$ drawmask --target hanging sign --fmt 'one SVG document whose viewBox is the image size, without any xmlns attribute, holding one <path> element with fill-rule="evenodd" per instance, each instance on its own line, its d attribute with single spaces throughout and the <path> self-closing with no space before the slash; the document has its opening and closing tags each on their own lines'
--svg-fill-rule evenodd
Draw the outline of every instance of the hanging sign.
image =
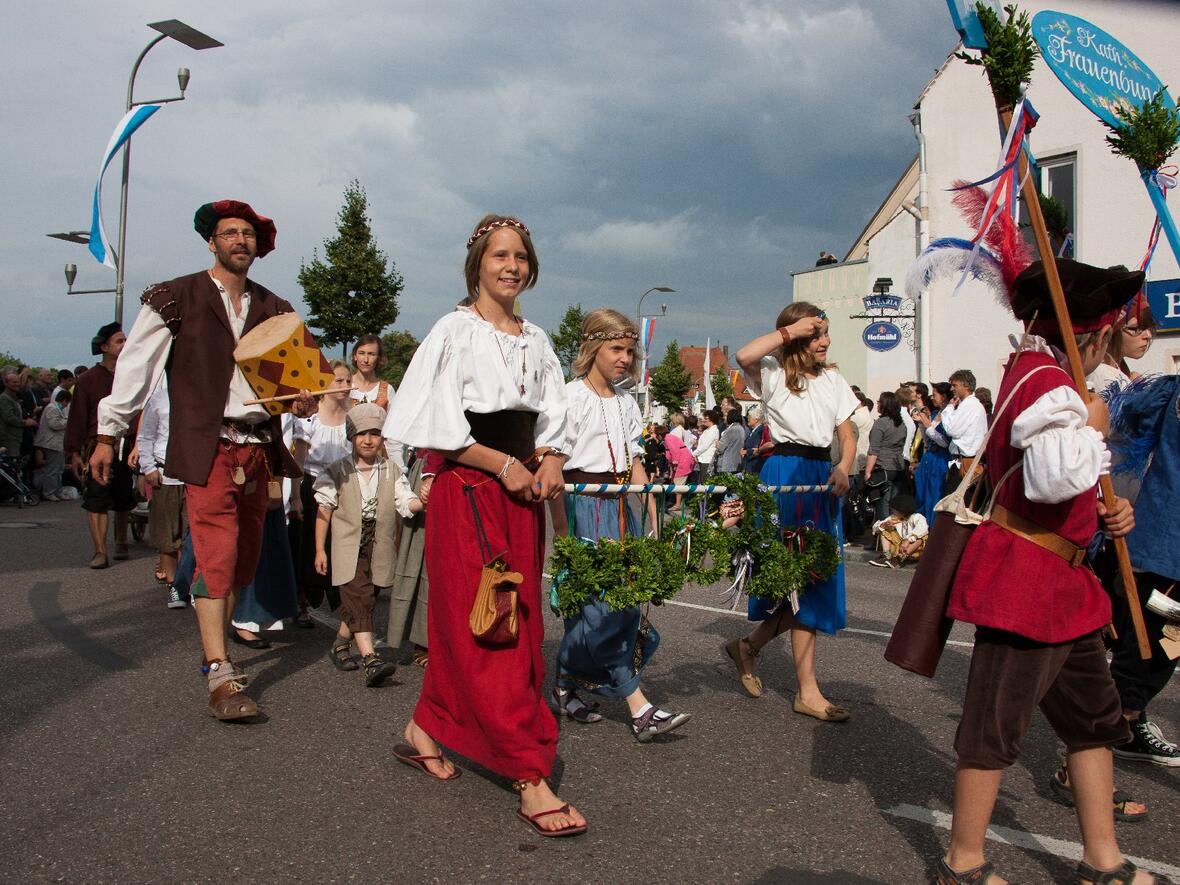
<svg viewBox="0 0 1180 885">
<path fill-rule="evenodd" d="M 884 294 L 875 294 L 862 297 L 862 301 L 866 310 L 875 310 L 896 311 L 900 309 L 902 300 L 900 296 Z"/>
<path fill-rule="evenodd" d="M 902 337 L 901 329 L 892 322 L 882 321 L 884 322 L 875 322 L 866 327 L 862 334 L 862 338 L 866 346 L 872 350 L 880 352 L 888 351 L 898 346 Z"/>
<path fill-rule="evenodd" d="M 954 27 L 958 32 L 962 40 L 964 49 L 986 50 L 988 46 L 976 8 L 975 0 L 947 0 Z M 1003 13 L 998 0 L 989 0 L 988 3 L 1001 18 Z"/>
<path fill-rule="evenodd" d="M 1148 282 L 1144 287 L 1144 294 L 1148 301 L 1152 315 L 1158 324 L 1160 332 L 1180 332 L 1180 279 L 1172 279 Z"/>
<path fill-rule="evenodd" d="M 1044 9 L 1032 18 L 1032 34 L 1050 68 L 1071 93 L 1102 121 L 1116 128 L 1125 125 L 1114 112 L 1118 107 L 1127 110 L 1138 109 L 1164 86 L 1156 75 L 1132 52 L 1116 39 L 1088 21 L 1066 13 Z M 1164 95 L 1168 108 L 1176 107 L 1170 96 Z"/>
</svg>

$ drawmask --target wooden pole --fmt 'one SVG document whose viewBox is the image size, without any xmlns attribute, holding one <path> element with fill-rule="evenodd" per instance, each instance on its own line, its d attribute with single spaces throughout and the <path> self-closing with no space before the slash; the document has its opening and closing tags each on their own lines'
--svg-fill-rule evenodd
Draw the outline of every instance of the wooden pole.
<svg viewBox="0 0 1180 885">
<path fill-rule="evenodd" d="M 302 393 L 268 397 L 243 401 L 243 405 L 264 405 L 270 403 L 280 403 L 291 402 L 299 398 L 305 394 Z M 349 392 L 358 388 L 330 388 L 320 391 L 308 391 L 304 392 L 313 397 L 320 397 L 334 393 Z"/>
<path fill-rule="evenodd" d="M 1086 383 L 1080 352 L 1077 346 L 1051 243 L 1043 216 L 1036 184 L 1028 174 L 1027 160 L 1022 149 L 1018 155 L 1018 171 L 1022 193 L 1036 242 L 1042 261 L 1055 315 L 1059 326 L 1072 380 L 1084 402 L 1088 402 L 1091 396 Z M 1113 540 L 1127 605 L 1131 615 L 1141 656 L 1145 661 L 1152 657 L 1134 575 L 1131 566 L 1125 539 L 1120 537 Z M 1099 488 L 1104 501 L 1111 502 L 1116 498 L 1110 477 L 1102 474 L 1099 478 Z M 999 109 L 1003 132 L 1008 132 L 1011 122 L 1011 109 Z"/>
</svg>

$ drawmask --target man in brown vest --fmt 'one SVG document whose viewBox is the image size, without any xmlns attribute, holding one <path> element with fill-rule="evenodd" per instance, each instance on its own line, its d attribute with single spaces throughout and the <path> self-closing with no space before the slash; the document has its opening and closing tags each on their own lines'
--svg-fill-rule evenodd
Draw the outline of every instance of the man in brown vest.
<svg viewBox="0 0 1180 885">
<path fill-rule="evenodd" d="M 101 482 L 109 481 L 115 439 L 127 431 L 130 417 L 140 410 L 166 370 L 170 400 L 169 437 L 165 473 L 185 483 L 191 535 L 197 562 L 192 592 L 204 652 L 203 671 L 208 678 L 209 712 L 221 721 L 257 716 L 258 706 L 245 694 L 246 676 L 229 661 L 226 652 L 227 625 L 238 591 L 251 580 L 258 563 L 270 481 L 277 476 L 297 477 L 301 473 L 282 442 L 280 423 L 261 407 L 242 404 L 255 396 L 232 355 L 240 337 L 265 319 L 293 310 L 290 304 L 246 276 L 251 264 L 274 249 L 275 224 L 243 202 L 224 200 L 203 205 L 195 215 L 195 228 L 214 256 L 213 268 L 148 287 L 141 299 L 143 306 L 126 341 L 113 390 L 99 405 L 97 444 L 90 461 L 91 472 Z M 309 395 L 296 402 L 295 414 L 310 414 L 316 407 Z"/>
</svg>

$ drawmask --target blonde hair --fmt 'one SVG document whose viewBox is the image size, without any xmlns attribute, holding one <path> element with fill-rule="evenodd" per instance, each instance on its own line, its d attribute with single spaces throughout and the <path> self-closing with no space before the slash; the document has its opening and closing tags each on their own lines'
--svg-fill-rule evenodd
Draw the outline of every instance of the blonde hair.
<svg viewBox="0 0 1180 885">
<path fill-rule="evenodd" d="M 672 426 L 685 427 L 686 421 L 684 414 L 679 412 L 673 412 L 668 417 L 668 423 Z"/>
<path fill-rule="evenodd" d="M 798 338 L 777 349 L 773 354 L 785 371 L 787 389 L 794 393 L 801 393 L 806 385 L 804 379 L 807 373 L 817 373 L 825 368 L 839 368 L 834 362 L 819 364 L 808 350 L 810 338 Z M 806 317 L 824 317 L 823 311 L 813 304 L 803 301 L 791 303 L 781 311 L 776 320 L 776 328 L 786 327 Z"/>
<path fill-rule="evenodd" d="M 347 362 L 341 359 L 334 359 L 329 362 L 329 366 L 332 371 L 342 368 L 348 371 L 351 377 L 353 369 Z"/>
<path fill-rule="evenodd" d="M 633 379 L 638 379 L 640 368 L 640 357 L 638 341 L 638 329 L 632 319 L 616 310 L 608 308 L 599 308 L 587 314 L 583 322 L 582 333 L 583 339 L 578 353 L 571 364 L 571 372 L 576 377 L 582 377 L 588 374 L 602 345 L 613 336 L 628 338 L 633 335 L 635 343 L 635 356 L 628 369 L 628 375 Z"/>
</svg>

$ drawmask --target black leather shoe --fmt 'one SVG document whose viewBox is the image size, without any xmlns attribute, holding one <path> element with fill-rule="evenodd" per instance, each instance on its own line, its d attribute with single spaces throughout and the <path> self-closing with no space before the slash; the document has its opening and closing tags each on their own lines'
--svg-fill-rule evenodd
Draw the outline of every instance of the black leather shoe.
<svg viewBox="0 0 1180 885">
<path fill-rule="evenodd" d="M 230 632 L 230 638 L 234 643 L 254 649 L 266 649 L 271 648 L 271 644 L 268 640 L 258 637 L 252 639 L 248 639 L 241 636 L 237 630 Z"/>
</svg>

